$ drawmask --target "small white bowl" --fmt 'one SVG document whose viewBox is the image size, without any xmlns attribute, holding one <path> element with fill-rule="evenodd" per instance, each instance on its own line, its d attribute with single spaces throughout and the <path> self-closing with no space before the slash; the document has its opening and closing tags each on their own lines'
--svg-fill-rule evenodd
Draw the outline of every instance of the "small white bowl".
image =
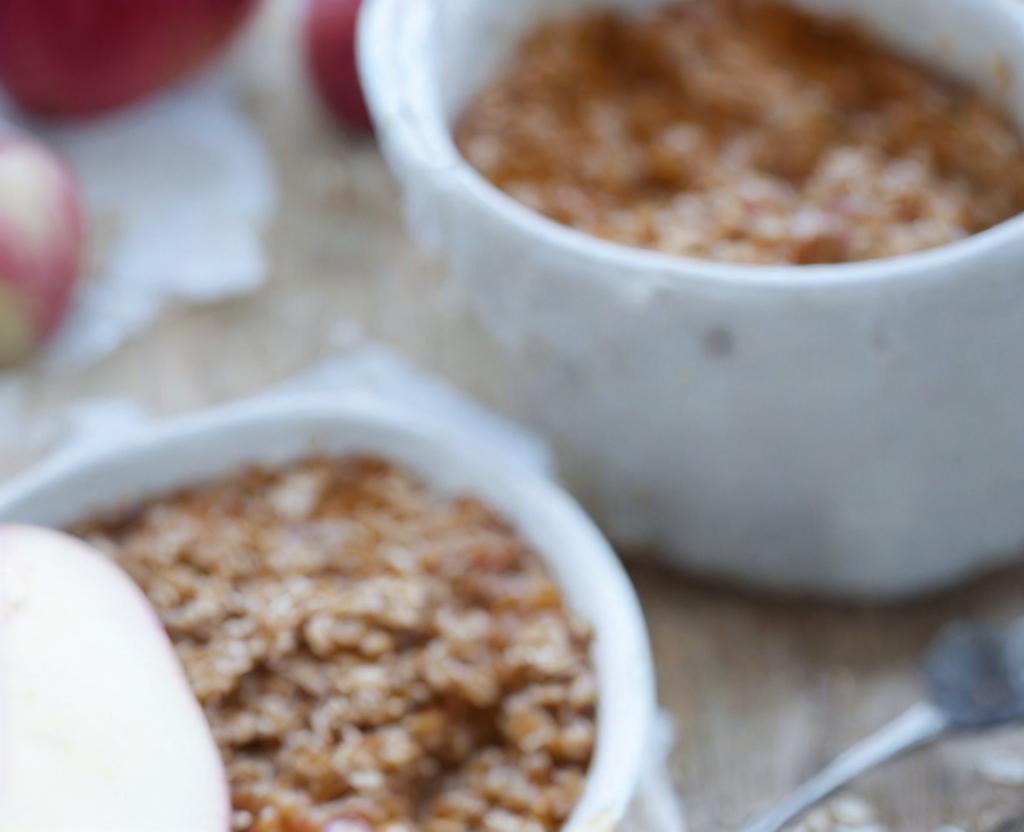
<svg viewBox="0 0 1024 832">
<path fill-rule="evenodd" d="M 1024 216 L 943 248 L 887 260 L 834 266 L 746 267 L 674 257 L 599 240 L 548 220 L 499 192 L 459 157 L 450 127 L 468 99 L 509 55 L 522 33 L 543 16 L 599 6 L 636 10 L 666 4 L 664 0 L 369 0 L 360 29 L 361 67 L 382 146 L 404 188 L 413 235 L 446 256 L 462 296 L 493 335 L 506 360 L 506 406 L 552 439 L 570 485 L 619 544 L 656 551 L 689 569 L 777 589 L 876 599 L 933 589 L 1011 559 L 1024 545 Z M 1019 0 L 799 0 L 799 5 L 822 14 L 853 18 L 893 47 L 977 85 L 1024 124 L 1024 3 Z"/>
<path fill-rule="evenodd" d="M 0 489 L 0 520 L 61 528 L 104 511 L 227 474 L 249 464 L 279 464 L 311 454 L 371 453 L 407 466 L 441 493 L 475 495 L 500 511 L 537 550 L 564 592 L 567 602 L 595 627 L 594 657 L 599 685 L 598 739 L 584 794 L 565 832 L 601 832 L 614 828 L 637 790 L 655 707 L 653 664 L 641 610 L 631 584 L 611 549 L 583 512 L 561 490 L 536 475 L 436 427 L 428 427 L 388 409 L 370 405 L 336 405 L 317 399 L 235 406 L 175 420 L 141 432 L 111 446 L 62 455 Z"/>
</svg>

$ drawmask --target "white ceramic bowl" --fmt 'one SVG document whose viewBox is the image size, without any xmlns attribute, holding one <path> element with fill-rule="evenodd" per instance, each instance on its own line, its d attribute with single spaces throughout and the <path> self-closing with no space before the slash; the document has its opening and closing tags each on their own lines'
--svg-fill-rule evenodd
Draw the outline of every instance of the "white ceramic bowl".
<svg viewBox="0 0 1024 832">
<path fill-rule="evenodd" d="M 551 222 L 500 193 L 460 159 L 449 128 L 469 97 L 508 55 L 523 31 L 543 15 L 601 5 L 637 9 L 664 4 L 661 0 L 370 0 L 363 19 L 360 43 L 362 72 L 382 145 L 406 192 L 410 225 L 417 239 L 445 254 L 460 292 L 499 344 L 507 362 L 507 407 L 552 438 L 568 482 L 618 544 L 661 552 L 691 570 L 786 590 L 881 599 L 936 588 L 1014 557 L 1024 546 L 1024 222 L 1020 217 L 954 245 L 895 259 L 839 266 L 745 267 L 674 257 L 604 242 Z M 1024 124 L 1024 3 L 1019 0 L 798 0 L 813 12 L 854 18 L 891 45 L 982 88 Z"/>
<path fill-rule="evenodd" d="M 107 446 L 60 457 L 0 489 L 0 521 L 62 527 L 100 512 L 225 474 L 251 463 L 276 464 L 316 453 L 370 452 L 410 467 L 441 493 L 471 493 L 498 509 L 538 551 L 563 590 L 569 604 L 595 626 L 594 656 L 599 684 L 598 740 L 584 795 L 565 831 L 604 832 L 620 819 L 637 788 L 654 712 L 653 667 L 641 610 L 629 580 L 605 540 L 581 510 L 563 492 L 541 478 L 437 428 L 428 428 L 396 413 L 373 406 L 337 405 L 314 400 L 236 406 L 174 421 Z"/>
</svg>

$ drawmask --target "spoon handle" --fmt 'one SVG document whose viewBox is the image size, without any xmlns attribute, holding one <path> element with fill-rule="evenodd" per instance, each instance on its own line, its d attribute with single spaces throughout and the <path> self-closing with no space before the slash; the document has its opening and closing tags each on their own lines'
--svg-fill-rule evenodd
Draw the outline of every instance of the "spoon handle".
<svg viewBox="0 0 1024 832">
<path fill-rule="evenodd" d="M 865 772 L 903 753 L 933 740 L 950 728 L 949 720 L 943 712 L 931 704 L 923 702 L 914 706 L 892 722 L 839 756 L 819 774 L 802 785 L 786 800 L 755 821 L 743 827 L 742 832 L 778 832 L 813 806 Z"/>
</svg>

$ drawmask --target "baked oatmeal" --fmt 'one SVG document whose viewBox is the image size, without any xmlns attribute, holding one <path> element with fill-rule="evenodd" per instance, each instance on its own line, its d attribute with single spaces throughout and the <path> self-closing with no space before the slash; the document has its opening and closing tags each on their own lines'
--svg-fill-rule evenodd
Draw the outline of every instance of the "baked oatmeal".
<svg viewBox="0 0 1024 832">
<path fill-rule="evenodd" d="M 596 684 L 589 659 L 590 629 L 568 611 L 539 558 L 494 511 L 473 498 L 442 499 L 405 471 L 376 458 L 315 458 L 275 470 L 253 469 L 209 485 L 145 503 L 121 518 L 88 522 L 77 533 L 109 554 L 137 581 L 158 611 L 203 707 L 225 760 L 233 797 L 233 826 L 239 832 L 465 832 L 544 832 L 561 828 L 580 796 L 595 737 Z"/>
<path fill-rule="evenodd" d="M 977 93 L 893 53 L 848 22 L 827 21 L 766 0 L 691 0 L 632 17 L 604 11 L 549 21 L 526 39 L 513 63 L 473 100 L 456 127 L 457 144 L 469 162 L 505 192 L 551 218 L 602 238 L 679 255 L 750 264 L 836 263 L 887 257 L 942 245 L 988 228 L 1024 211 L 1024 142 L 1007 117 Z"/>
</svg>

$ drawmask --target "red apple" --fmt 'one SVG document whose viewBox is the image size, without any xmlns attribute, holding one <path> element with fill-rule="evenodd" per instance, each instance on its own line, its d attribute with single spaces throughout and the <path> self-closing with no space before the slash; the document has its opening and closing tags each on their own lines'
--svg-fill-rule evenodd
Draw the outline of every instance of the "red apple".
<svg viewBox="0 0 1024 832">
<path fill-rule="evenodd" d="M 107 111 L 139 100 L 194 71 L 221 50 L 255 4 L 255 0 L 0 0 L 0 79 L 14 99 L 27 110 L 47 116 L 87 116 Z"/>
<path fill-rule="evenodd" d="M 206 721 L 162 624 L 139 589 L 114 563 L 81 541 L 44 529 L 0 525 L 0 758 L 0 831 L 22 832 L 228 832 L 231 826 L 228 789 L 222 761 Z"/>
<path fill-rule="evenodd" d="M 308 66 L 314 83 L 326 105 L 343 124 L 356 131 L 372 132 L 373 127 L 361 87 L 356 56 L 356 33 L 361 0 L 309 0 L 305 27 L 306 33 Z"/>
<path fill-rule="evenodd" d="M 64 316 L 82 262 L 83 248 L 83 218 L 78 186 L 71 173 L 61 161 L 46 148 L 27 138 L 0 137 L 0 367 L 7 366 L 24 357 L 53 331 Z"/>
</svg>

